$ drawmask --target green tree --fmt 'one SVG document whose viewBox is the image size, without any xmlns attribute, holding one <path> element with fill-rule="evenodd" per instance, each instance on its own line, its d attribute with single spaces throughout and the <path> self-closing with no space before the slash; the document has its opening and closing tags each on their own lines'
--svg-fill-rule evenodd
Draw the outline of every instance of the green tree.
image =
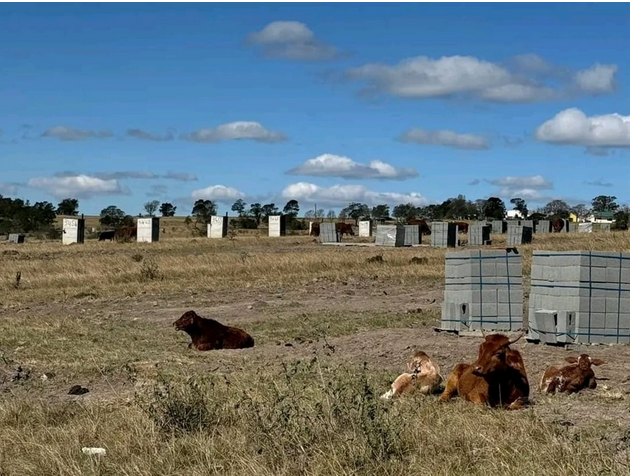
<svg viewBox="0 0 631 476">
<path fill-rule="evenodd" d="M 484 217 L 496 220 L 502 220 L 506 215 L 506 210 L 504 202 L 500 198 L 496 197 L 489 197 L 486 201 L 484 209 Z"/>
<path fill-rule="evenodd" d="M 389 218 L 390 214 L 390 210 L 388 205 L 386 204 L 382 204 L 376 206 L 372 208 L 371 213 L 371 217 L 376 220 L 386 220 Z"/>
<path fill-rule="evenodd" d="M 335 211 L 333 210 L 329 210 L 327 214 L 327 218 L 330 220 L 335 220 L 335 219 L 337 215 Z"/>
<path fill-rule="evenodd" d="M 194 204 L 191 214 L 193 216 L 196 218 L 196 224 L 199 223 L 207 224 L 211 222 L 211 217 L 217 215 L 217 207 L 215 203 L 211 200 L 207 199 L 198 199 Z"/>
<path fill-rule="evenodd" d="M 58 215 L 73 216 L 78 216 L 79 201 L 77 199 L 69 198 L 64 199 L 58 204 L 56 212 Z"/>
<path fill-rule="evenodd" d="M 584 219 L 588 217 L 590 213 L 589 209 L 583 204 L 578 204 L 576 205 L 569 210 L 576 215 L 579 220 L 580 220 Z"/>
<path fill-rule="evenodd" d="M 154 201 L 146 202 L 144 205 L 144 209 L 150 217 L 156 216 L 155 215 L 157 211 L 160 206 L 160 202 L 157 200 L 152 200 Z"/>
<path fill-rule="evenodd" d="M 557 216 L 561 218 L 567 219 L 569 216 L 570 207 L 566 202 L 562 200 L 557 199 L 553 200 L 544 206 L 544 213 L 550 216 L 552 215 Z"/>
<path fill-rule="evenodd" d="M 601 195 L 594 198 L 591 203 L 592 204 L 592 208 L 595 213 L 602 212 L 613 212 L 617 210 L 620 206 L 614 201 L 618 198 L 614 196 L 607 196 Z"/>
<path fill-rule="evenodd" d="M 262 213 L 265 219 L 266 219 L 271 215 L 277 215 L 280 213 L 278 209 L 274 203 L 269 203 L 271 204 L 266 204 L 262 206 Z"/>
<path fill-rule="evenodd" d="M 124 223 L 127 216 L 124 211 L 113 205 L 111 205 L 101 210 L 100 214 L 99 223 L 103 226 L 113 228 L 117 228 L 122 227 Z"/>
<path fill-rule="evenodd" d="M 163 217 L 172 217 L 175 215 L 176 209 L 177 207 L 167 202 L 165 202 L 160 205 L 159 211 Z"/>
<path fill-rule="evenodd" d="M 232 205 L 231 210 L 237 213 L 239 217 L 241 217 L 245 216 L 246 204 L 246 203 L 243 199 L 239 199 Z"/>
<path fill-rule="evenodd" d="M 359 220 L 364 217 L 370 216 L 370 210 L 368 206 L 364 204 L 356 202 L 353 202 L 343 209 L 341 213 L 344 212 L 344 216 L 354 219 L 357 226 Z"/>
<path fill-rule="evenodd" d="M 394 207 L 392 214 L 394 218 L 401 222 L 407 222 L 408 220 L 416 218 L 420 214 L 420 209 L 411 203 L 405 204 L 400 204 Z"/>
<path fill-rule="evenodd" d="M 263 216 L 263 212 L 262 205 L 259 203 L 253 203 L 250 207 L 249 214 L 256 222 L 258 227 L 261 221 Z"/>
<path fill-rule="evenodd" d="M 624 230 L 629 229 L 630 212 L 628 207 L 623 207 L 614 213 L 614 222 L 612 226 L 613 229 Z"/>
<path fill-rule="evenodd" d="M 300 209 L 298 201 L 294 200 L 289 200 L 283 209 L 283 213 L 293 219 L 295 219 L 298 215 Z"/>
<path fill-rule="evenodd" d="M 513 210 L 515 210 L 519 212 L 524 219 L 528 217 L 528 210 L 526 202 L 521 198 L 516 197 L 516 198 L 511 198 L 510 203 L 514 205 Z"/>
</svg>

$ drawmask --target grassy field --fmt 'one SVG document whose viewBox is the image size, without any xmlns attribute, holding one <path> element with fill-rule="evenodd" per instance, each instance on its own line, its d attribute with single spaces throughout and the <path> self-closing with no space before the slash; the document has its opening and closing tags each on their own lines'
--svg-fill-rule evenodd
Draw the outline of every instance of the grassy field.
<svg viewBox="0 0 631 476">
<path fill-rule="evenodd" d="M 542 397 L 534 390 L 544 367 L 562 361 L 569 351 L 520 342 L 533 392 L 533 406 L 513 413 L 476 407 L 459 400 L 440 405 L 435 397 L 414 396 L 388 403 L 377 398 L 403 369 L 413 349 L 425 349 L 440 365 L 445 376 L 459 360 L 476 358 L 478 340 L 434 333 L 432 327 L 440 318 L 445 251 L 431 248 L 389 249 L 321 246 L 305 235 L 271 239 L 257 234 L 222 240 L 188 237 L 181 220 L 161 223 L 167 231 L 158 244 L 95 242 L 64 247 L 60 243 L 31 241 L 23 245 L 0 244 L 0 475 L 271 475 L 472 474 L 578 475 L 629 474 L 629 346 L 579 348 L 608 361 L 595 372 L 608 378 L 594 391 L 571 396 Z M 173 330 L 172 323 L 187 309 L 245 329 L 256 339 L 254 349 L 200 353 L 187 349 L 188 337 Z M 519 247 L 527 277 L 533 249 L 629 251 L 629 232 L 536 236 L 532 245 Z M 98 458 L 81 453 L 81 447 L 106 447 L 108 456 Z M 77 383 L 91 390 L 83 396 L 68 395 L 68 389 Z M 368 262 L 378 254 L 383 262 Z M 495 246 L 504 238 L 493 236 Z M 428 258 L 420 264 L 411 258 Z"/>
</svg>

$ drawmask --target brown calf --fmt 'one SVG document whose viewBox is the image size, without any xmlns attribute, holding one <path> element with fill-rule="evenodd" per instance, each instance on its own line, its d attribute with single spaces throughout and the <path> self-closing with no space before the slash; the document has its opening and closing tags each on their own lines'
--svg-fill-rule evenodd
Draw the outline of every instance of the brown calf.
<svg viewBox="0 0 631 476">
<path fill-rule="evenodd" d="M 439 387 L 443 380 L 438 366 L 434 364 L 428 355 L 422 351 L 417 351 L 412 357 L 407 366 L 410 373 L 403 373 L 393 382 L 389 391 L 380 396 L 383 399 L 389 399 L 404 394 L 408 394 L 417 391 L 424 395 L 428 395 L 435 392 Z"/>
<path fill-rule="evenodd" d="M 485 340 L 480 344 L 478 359 L 472 364 L 466 364 L 462 363 L 455 366 L 448 378 L 445 389 L 440 398 L 441 401 L 447 401 L 457 394 L 463 399 L 478 404 L 486 404 L 492 407 L 507 407 L 511 409 L 521 408 L 522 404 L 528 401 L 529 393 L 529 385 L 523 361 L 520 352 L 509 347 L 525 334 L 521 333 L 518 337 L 511 340 L 507 336 L 499 334 L 493 334 L 485 336 Z"/>
<path fill-rule="evenodd" d="M 596 378 L 591 366 L 594 365 L 598 366 L 606 363 L 599 359 L 593 359 L 587 354 L 582 354 L 577 357 L 572 356 L 564 359 L 571 364 L 558 368 L 551 366 L 546 369 L 540 381 L 539 388 L 541 392 L 549 394 L 566 392 L 571 393 L 577 392 L 585 388 L 595 389 L 597 386 Z"/>
<path fill-rule="evenodd" d="M 177 331 L 181 330 L 185 332 L 191 337 L 192 341 L 188 347 L 193 347 L 201 351 L 220 349 L 237 349 L 253 347 L 255 342 L 251 336 L 241 329 L 224 325 L 215 320 L 200 317 L 192 310 L 184 313 L 173 325 Z"/>
</svg>

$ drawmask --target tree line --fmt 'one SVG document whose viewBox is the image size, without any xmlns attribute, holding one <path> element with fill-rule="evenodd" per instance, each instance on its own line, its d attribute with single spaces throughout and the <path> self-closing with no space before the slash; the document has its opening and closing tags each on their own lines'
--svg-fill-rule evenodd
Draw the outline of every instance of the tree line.
<svg viewBox="0 0 631 476">
<path fill-rule="evenodd" d="M 444 220 L 465 220 L 502 219 L 506 216 L 507 206 L 499 197 L 491 197 L 487 199 L 469 200 L 462 194 L 439 203 L 420 207 L 410 203 L 396 205 L 391 209 L 389 204 L 381 204 L 371 207 L 361 202 L 352 202 L 338 212 L 315 207 L 304 212 L 302 217 L 307 220 L 354 220 L 357 225 L 358 220 L 369 219 L 379 222 L 394 220 L 402 222 L 415 218 L 422 218 L 429 221 Z M 62 199 L 57 206 L 45 201 L 32 204 L 28 201 L 0 196 L 0 233 L 20 232 L 25 233 L 49 231 L 53 228 L 57 215 L 74 216 L 79 215 L 79 200 L 75 198 Z M 517 197 L 511 199 L 508 204 L 524 218 L 537 220 L 552 217 L 568 218 L 571 212 L 581 219 L 586 219 L 591 213 L 614 212 L 615 228 L 627 229 L 629 225 L 629 207 L 619 207 L 616 196 L 599 195 L 592 200 L 589 208 L 585 203 L 572 206 L 561 200 L 553 200 L 542 207 L 531 210 L 524 199 Z M 299 219 L 300 205 L 297 200 L 289 200 L 281 209 L 275 204 L 247 203 L 242 199 L 238 199 L 230 206 L 236 217 L 231 224 L 236 228 L 255 229 L 271 215 L 285 215 L 287 227 L 291 230 L 308 229 L 307 221 Z M 197 199 L 194 204 L 184 223 L 193 230 L 203 234 L 206 226 L 218 212 L 218 203 L 208 199 Z M 100 211 L 99 222 L 103 227 L 114 228 L 134 225 L 134 218 L 113 204 Z M 144 215 L 140 213 L 136 216 L 155 216 L 174 217 L 178 208 L 171 203 L 154 200 L 144 204 Z"/>
</svg>

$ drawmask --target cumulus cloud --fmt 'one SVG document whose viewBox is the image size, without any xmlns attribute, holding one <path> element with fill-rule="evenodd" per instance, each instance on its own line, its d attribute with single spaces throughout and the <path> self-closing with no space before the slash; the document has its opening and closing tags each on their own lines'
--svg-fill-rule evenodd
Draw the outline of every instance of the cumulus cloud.
<svg viewBox="0 0 631 476">
<path fill-rule="evenodd" d="M 403 142 L 451 147 L 462 149 L 481 150 L 489 148 L 487 140 L 481 136 L 470 134 L 461 134 L 448 130 L 440 130 L 430 131 L 417 128 L 413 128 L 403 133 L 398 139 Z"/>
<path fill-rule="evenodd" d="M 232 202 L 240 198 L 245 198 L 245 194 L 235 188 L 229 187 L 222 185 L 215 185 L 200 189 L 194 190 L 191 195 L 194 200 L 203 199 L 209 199 L 218 202 Z"/>
<path fill-rule="evenodd" d="M 62 126 L 56 126 L 45 131 L 40 135 L 43 137 L 47 137 L 56 138 L 63 141 L 79 141 L 92 138 L 100 139 L 113 137 L 112 132 L 108 130 L 98 131 L 83 130 Z"/>
<path fill-rule="evenodd" d="M 628 148 L 630 144 L 630 117 L 621 115 L 616 113 L 597 116 L 588 116 L 577 108 L 570 108 L 559 112 L 556 116 L 540 125 L 535 132 L 535 138 L 540 141 L 556 144 L 581 146 L 597 148 Z"/>
<path fill-rule="evenodd" d="M 610 187 L 614 185 L 610 182 L 606 182 L 601 179 L 596 180 L 592 181 L 587 181 L 583 182 L 585 185 L 601 187 Z"/>
<path fill-rule="evenodd" d="M 39 177 L 30 179 L 28 182 L 29 187 L 40 189 L 45 191 L 57 198 L 73 197 L 80 198 L 90 198 L 99 195 L 115 195 L 129 193 L 122 188 L 118 180 L 114 179 L 107 180 L 93 176 L 81 175 L 71 176 Z"/>
<path fill-rule="evenodd" d="M 419 176 L 418 172 L 412 168 L 398 168 L 384 162 L 376 160 L 372 161 L 368 164 L 362 164 L 354 161 L 347 157 L 330 154 L 323 154 L 315 158 L 308 160 L 303 164 L 286 172 L 289 175 L 298 175 L 328 177 L 339 177 L 345 179 L 371 179 L 394 180 L 403 180 Z"/>
<path fill-rule="evenodd" d="M 347 78 L 364 82 L 368 84 L 367 92 L 382 93 L 409 99 L 444 98 L 457 96 L 470 97 L 496 102 L 509 103 L 534 102 L 548 100 L 567 95 L 573 88 L 575 93 L 610 92 L 614 87 L 613 78 L 617 68 L 612 65 L 595 65 L 588 70 L 573 73 L 564 68 L 552 65 L 536 55 L 531 54 L 518 56 L 505 64 L 487 61 L 471 56 L 445 56 L 437 59 L 421 56 L 404 59 L 396 64 L 369 63 L 359 67 L 349 69 L 346 73 Z"/>
<path fill-rule="evenodd" d="M 616 65 L 603 65 L 598 63 L 586 70 L 577 72 L 575 76 L 575 81 L 577 88 L 584 92 L 595 94 L 601 94 L 613 92 L 616 89 L 615 74 L 618 68 Z"/>
<path fill-rule="evenodd" d="M 170 141 L 174 139 L 174 135 L 173 131 L 168 131 L 162 135 L 158 134 L 154 134 L 140 129 L 129 129 L 126 131 L 126 135 L 141 140 L 154 141 L 159 142 Z"/>
<path fill-rule="evenodd" d="M 335 47 L 327 45 L 316 39 L 314 33 L 303 23 L 295 21 L 275 21 L 267 25 L 260 31 L 250 34 L 247 39 L 249 44 L 260 46 L 265 56 L 302 61 L 317 61 L 333 59 L 339 54 Z"/>
<path fill-rule="evenodd" d="M 492 179 L 486 179 L 487 182 L 498 187 L 498 189 L 495 193 L 497 196 L 508 199 L 518 197 L 527 200 L 542 200 L 546 197 L 541 192 L 545 190 L 551 190 L 553 187 L 553 183 L 541 175 L 533 176 L 508 176 Z"/>
<path fill-rule="evenodd" d="M 282 198 L 289 200 L 294 199 L 301 201 L 309 201 L 328 206 L 346 205 L 351 202 L 361 202 L 369 205 L 411 203 L 417 206 L 426 206 L 429 202 L 425 197 L 417 193 L 379 192 L 372 191 L 361 185 L 336 185 L 329 187 L 321 187 L 311 183 L 303 182 L 298 182 L 287 186 L 282 192 Z"/>
<path fill-rule="evenodd" d="M 286 136 L 280 132 L 268 130 L 257 122 L 239 121 L 221 125 L 214 129 L 201 129 L 188 134 L 183 134 L 182 138 L 189 141 L 204 143 L 215 143 L 228 140 L 253 140 L 259 142 L 270 143 L 279 142 L 287 140 Z"/>
</svg>

